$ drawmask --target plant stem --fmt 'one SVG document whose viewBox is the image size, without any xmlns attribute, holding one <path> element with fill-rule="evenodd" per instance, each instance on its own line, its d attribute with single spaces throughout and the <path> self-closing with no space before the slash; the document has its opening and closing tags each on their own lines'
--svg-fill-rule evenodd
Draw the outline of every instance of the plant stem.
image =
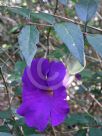
<svg viewBox="0 0 102 136">
<path fill-rule="evenodd" d="M 49 54 L 49 49 L 50 51 L 49 44 L 49 40 L 52 27 L 51 26 L 48 30 L 47 37 L 47 44 L 48 48 L 47 53 L 47 57 Z M 54 12 L 53 14 L 55 15 L 57 11 L 58 7 L 58 0 L 56 0 L 56 2 Z"/>
</svg>

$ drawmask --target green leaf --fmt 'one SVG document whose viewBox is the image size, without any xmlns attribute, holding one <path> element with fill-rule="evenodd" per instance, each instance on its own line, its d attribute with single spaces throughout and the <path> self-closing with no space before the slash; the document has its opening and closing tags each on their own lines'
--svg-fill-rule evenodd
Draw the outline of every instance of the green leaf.
<svg viewBox="0 0 102 136">
<path fill-rule="evenodd" d="M 87 34 L 87 39 L 89 43 L 100 56 L 102 57 L 102 35 L 98 34 L 89 34 L 88 36 Z"/>
<path fill-rule="evenodd" d="M 22 126 L 24 132 L 24 136 L 27 136 L 35 133 L 35 132 L 34 128 L 31 128 L 25 125 Z"/>
<path fill-rule="evenodd" d="M 65 57 L 65 55 L 70 54 L 68 48 L 63 44 L 59 45 L 59 46 L 54 49 L 56 50 L 50 51 L 49 56 L 51 58 L 55 58 L 59 59 Z"/>
<path fill-rule="evenodd" d="M 24 61 L 17 61 L 15 65 L 15 72 L 18 72 L 22 74 L 24 69 L 26 65 Z"/>
<path fill-rule="evenodd" d="M 7 125 L 2 125 L 4 126 L 0 126 L 0 132 L 9 132 L 9 129 L 5 126 Z"/>
<path fill-rule="evenodd" d="M 40 19 L 51 24 L 55 24 L 56 23 L 55 18 L 53 15 L 46 13 L 42 12 L 36 13 L 32 12 L 31 15 L 31 16 L 35 18 Z"/>
<path fill-rule="evenodd" d="M 59 0 L 59 2 L 63 4 L 63 5 L 67 5 L 69 0 Z"/>
<path fill-rule="evenodd" d="M 81 20 L 86 22 L 90 20 L 95 14 L 98 8 L 98 6 L 99 0 L 78 0 L 80 1 L 76 4 L 75 9 L 76 7 L 76 12 L 79 17 Z"/>
<path fill-rule="evenodd" d="M 70 74 L 75 75 L 75 74 L 80 72 L 83 71 L 86 65 L 86 61 L 84 57 L 84 66 L 81 65 L 77 59 L 76 61 L 76 58 L 71 55 L 70 54 L 68 61 L 67 66 Z"/>
<path fill-rule="evenodd" d="M 8 133 L 0 132 L 0 136 L 13 136 L 9 133 Z"/>
<path fill-rule="evenodd" d="M 2 111 L 0 111 L 0 118 L 3 119 L 7 119 L 11 118 L 11 112 L 9 108 L 8 110 Z"/>
<path fill-rule="evenodd" d="M 30 65 L 33 58 L 37 50 L 36 44 L 39 42 L 39 32 L 35 26 L 26 25 L 21 31 L 18 39 L 20 47 L 20 51 L 21 50 L 23 55 L 25 59 L 27 64 Z"/>
<path fill-rule="evenodd" d="M 22 93 L 21 88 L 21 87 L 16 87 L 15 95 L 21 95 L 21 91 Z"/>
<path fill-rule="evenodd" d="M 29 9 L 20 7 L 21 8 L 17 7 L 12 7 L 14 8 L 8 8 L 8 10 L 12 12 L 22 16 L 28 19 L 31 19 L 29 18 L 33 17 L 37 19 L 40 19 L 51 24 L 53 24 L 57 21 L 55 21 L 55 17 L 53 15 L 46 13 L 42 12 L 36 13 L 33 11 Z"/>
<path fill-rule="evenodd" d="M 11 7 L 7 9 L 12 12 L 22 16 L 26 18 L 30 19 L 30 15 L 31 13 L 30 9 L 18 7 L 13 7 L 11 8 Z"/>
<path fill-rule="evenodd" d="M 87 131 L 88 130 L 82 129 L 78 131 L 74 136 L 86 136 Z"/>
<path fill-rule="evenodd" d="M 54 25 L 55 31 L 56 31 L 58 35 L 61 39 L 66 45 L 73 56 L 77 59 L 78 59 L 78 61 L 82 64 L 80 65 L 84 65 L 84 44 L 83 35 L 80 29 L 80 27 L 72 23 L 68 23 L 64 22 L 62 23 L 57 23 Z"/>
<path fill-rule="evenodd" d="M 65 123 L 68 125 L 86 125 L 93 124 L 91 125 L 96 124 L 95 120 L 87 114 L 85 113 L 72 113 L 74 114 L 70 114 L 66 120 Z"/>
<path fill-rule="evenodd" d="M 98 128 L 90 128 L 89 132 L 89 136 L 102 136 L 102 129 Z"/>
</svg>

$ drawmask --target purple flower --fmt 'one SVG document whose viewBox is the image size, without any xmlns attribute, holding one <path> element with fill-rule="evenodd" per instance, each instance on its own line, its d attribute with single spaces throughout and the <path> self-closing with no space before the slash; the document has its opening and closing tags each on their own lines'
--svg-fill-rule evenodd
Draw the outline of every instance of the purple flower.
<svg viewBox="0 0 102 136">
<path fill-rule="evenodd" d="M 25 122 L 29 127 L 33 127 L 38 129 L 38 130 L 42 131 L 46 128 L 48 123 L 51 123 L 52 126 L 54 126 L 58 125 L 63 122 L 66 116 L 69 111 L 69 107 L 67 102 L 66 99 L 67 95 L 65 86 L 63 85 L 63 81 L 66 74 L 66 69 L 62 62 L 53 61 L 49 61 L 46 59 L 43 58 L 33 59 L 31 66 L 29 67 L 27 66 L 24 71 L 24 73 L 22 79 L 23 84 L 22 99 L 22 103 L 18 109 L 17 108 L 17 113 L 25 118 Z"/>
</svg>

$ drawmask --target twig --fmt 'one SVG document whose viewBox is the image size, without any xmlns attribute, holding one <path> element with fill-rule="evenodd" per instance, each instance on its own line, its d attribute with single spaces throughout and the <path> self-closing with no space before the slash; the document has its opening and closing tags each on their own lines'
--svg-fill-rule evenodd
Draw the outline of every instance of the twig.
<svg viewBox="0 0 102 136">
<path fill-rule="evenodd" d="M 46 24 L 42 24 L 36 23 L 30 21 L 25 24 L 32 25 L 42 26 L 49 27 L 53 27 L 53 25 Z"/>
<path fill-rule="evenodd" d="M 98 106 L 102 108 L 102 104 L 90 93 L 89 92 L 90 97 L 98 104 Z M 83 85 L 81 85 L 83 89 L 87 92 L 88 92 L 88 89 Z"/>
<path fill-rule="evenodd" d="M 62 20 L 74 23 L 75 24 L 79 25 L 84 27 L 86 25 L 82 23 L 68 18 L 57 15 L 52 14 L 48 14 L 53 16 L 55 16 L 53 17 L 60 18 Z M 46 24 L 42 24 L 30 22 L 29 22 L 26 24 L 35 25 L 49 27 L 53 27 L 53 25 Z M 102 29 L 94 27 L 95 26 L 87 25 L 87 29 L 88 28 L 101 32 L 102 32 Z"/>
<path fill-rule="evenodd" d="M 53 126 L 52 128 L 54 136 L 57 136 L 55 130 Z"/>
<path fill-rule="evenodd" d="M 4 21 L 6 21 L 10 23 L 14 26 L 18 25 L 17 24 L 17 22 L 16 21 L 12 19 L 7 16 L 4 16 L 0 15 L 0 19 Z"/>
<path fill-rule="evenodd" d="M 9 91 L 4 77 L 2 71 L 1 66 L 0 69 L 0 73 L 4 83 L 5 89 L 6 87 L 6 92 L 8 100 L 9 108 L 11 108 L 10 98 L 9 95 Z"/>
<path fill-rule="evenodd" d="M 50 51 L 49 46 L 49 41 L 51 30 L 51 26 L 48 30 L 47 37 L 47 43 L 48 49 L 46 55 L 49 55 L 49 49 Z M 55 15 L 57 11 L 58 7 L 58 0 L 56 0 L 56 2 L 54 12 L 53 14 Z"/>
<path fill-rule="evenodd" d="M 55 15 L 51 14 L 51 15 L 61 19 L 66 21 L 71 22 L 75 24 L 82 25 L 80 26 L 84 26 L 86 25 L 80 22 L 78 22 L 74 20 L 64 17 L 57 15 Z M 94 27 L 94 26 L 87 25 L 87 27 L 98 31 L 102 32 L 102 29 Z"/>
<path fill-rule="evenodd" d="M 48 13 L 50 14 L 48 15 L 51 15 L 55 17 L 60 18 L 62 20 L 63 20 L 74 23 L 75 24 L 82 25 L 80 26 L 84 26 L 86 25 L 82 23 L 68 18 L 57 15 Z M 102 32 L 102 29 L 94 27 L 95 26 L 87 25 L 88 28 L 93 29 L 97 31 Z M 30 22 L 32 26 L 33 25 L 39 25 L 44 26 L 53 27 L 53 25 L 43 24 L 34 23 Z M 16 7 L 21 8 L 18 6 L 4 6 L 7 8 L 14 8 Z M 57 9 L 56 7 L 55 9 Z M 59 0 L 57 0 L 57 1 L 58 1 Z"/>
</svg>

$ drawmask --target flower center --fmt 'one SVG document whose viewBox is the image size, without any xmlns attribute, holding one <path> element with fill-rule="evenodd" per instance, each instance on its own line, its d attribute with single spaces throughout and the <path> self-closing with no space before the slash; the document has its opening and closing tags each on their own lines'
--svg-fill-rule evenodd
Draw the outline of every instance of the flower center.
<svg viewBox="0 0 102 136">
<path fill-rule="evenodd" d="M 47 91 L 48 94 L 52 96 L 53 96 L 53 91 L 50 87 Z"/>
</svg>

